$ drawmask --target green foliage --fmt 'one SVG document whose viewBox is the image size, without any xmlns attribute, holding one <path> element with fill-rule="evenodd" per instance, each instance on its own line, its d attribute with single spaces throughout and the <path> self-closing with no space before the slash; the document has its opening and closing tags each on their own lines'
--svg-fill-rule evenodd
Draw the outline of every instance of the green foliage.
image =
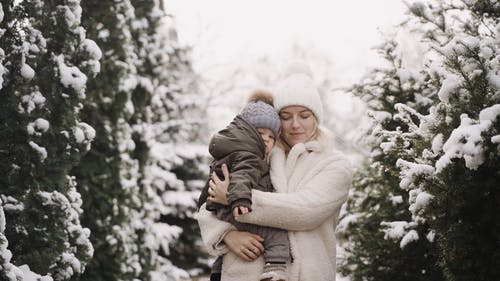
<svg viewBox="0 0 500 281">
<path fill-rule="evenodd" d="M 93 249 L 88 239 L 89 231 L 81 227 L 79 219 L 81 201 L 70 171 L 88 149 L 94 132 L 90 126 L 80 121 L 78 114 L 85 91 L 86 77 L 96 74 L 90 69 L 85 69 L 84 65 L 95 63 L 96 57 L 83 51 L 89 42 L 82 31 L 78 16 L 79 1 L 59 1 L 46 3 L 23 1 L 16 4 L 12 2 L 2 4 L 5 9 L 5 17 L 0 26 L 4 31 L 0 45 L 5 55 L 2 64 L 6 69 L 0 91 L 0 121 L 2 125 L 0 147 L 1 158 L 0 171 L 3 176 L 0 182 L 0 191 L 6 222 L 5 234 L 12 256 L 12 263 L 18 265 L 26 264 L 37 273 L 50 275 L 56 280 L 67 280 L 83 271 L 92 254 Z"/>
<path fill-rule="evenodd" d="M 398 186 L 399 182 L 398 178 L 382 171 L 383 167 L 363 166 L 362 172 L 357 173 L 353 187 L 355 191 L 348 201 L 347 209 L 348 213 L 355 211 L 354 218 L 349 222 L 347 230 L 342 233 L 349 242 L 346 248 L 346 257 L 339 269 L 342 274 L 348 276 L 352 280 L 440 280 L 439 273 L 435 268 L 433 253 L 433 245 L 424 239 L 411 243 L 403 248 L 395 241 L 388 239 L 384 239 L 384 234 L 381 230 L 381 222 L 409 220 L 410 216 L 406 197 L 396 203 L 391 202 L 390 198 L 396 194 L 407 197 L 400 191 Z M 425 229 L 421 229 L 418 233 L 424 233 Z"/>
<path fill-rule="evenodd" d="M 428 3 L 414 2 L 408 7 L 415 17 L 408 20 L 408 24 L 415 25 L 431 48 L 426 66 L 422 71 L 415 91 L 420 97 L 409 95 L 401 75 L 400 66 L 391 54 L 391 45 L 382 49 L 396 71 L 376 71 L 370 76 L 377 78 L 357 86 L 353 91 L 364 97 L 377 120 L 368 140 L 372 145 L 372 158 L 355 180 L 353 197 L 349 199 L 347 213 L 354 213 L 342 219 L 344 237 L 347 241 L 347 257 L 340 270 L 345 274 L 349 274 L 356 280 L 376 280 L 397 279 L 408 270 L 415 273 L 403 279 L 418 280 L 496 280 L 500 278 L 498 246 L 500 229 L 497 216 L 500 206 L 498 193 L 499 161 L 498 136 L 500 129 L 499 55 L 500 51 L 500 26 L 498 18 L 500 7 L 495 1 L 428 1 Z M 403 235 L 415 230 L 419 238 L 407 244 L 407 236 L 397 235 L 388 228 L 383 236 L 377 228 L 382 220 L 386 226 L 395 223 L 404 226 Z M 405 200 L 396 207 L 382 203 L 395 193 Z M 390 275 L 378 259 L 387 259 L 391 269 L 399 270 L 399 275 Z M 391 235 L 401 243 L 401 249 L 384 244 Z M 412 262 L 405 258 L 406 254 L 419 259 Z M 435 264 L 440 266 L 433 271 L 426 270 Z M 430 276 L 424 277 L 420 272 L 424 268 Z M 428 102 L 420 103 L 423 96 Z"/>
<path fill-rule="evenodd" d="M 340 272 L 354 281 L 371 280 L 443 280 L 442 272 L 437 267 L 437 246 L 426 238 L 430 230 L 427 224 L 412 228 L 420 238 L 403 245 L 399 241 L 386 235 L 382 226 L 386 223 L 412 220 L 409 208 L 409 194 L 400 187 L 399 171 L 396 165 L 398 158 L 409 159 L 412 151 L 422 149 L 411 145 L 400 136 L 408 132 L 411 126 L 406 120 L 407 116 L 398 116 L 397 104 L 404 104 L 424 113 L 434 98 L 428 86 L 429 77 L 423 75 L 410 73 L 401 66 L 401 59 L 397 53 L 397 43 L 389 41 L 379 47 L 379 51 L 389 63 L 389 68 L 375 70 L 361 83 L 353 87 L 352 92 L 363 99 L 367 104 L 373 117 L 372 129 L 363 137 L 371 152 L 371 156 L 355 175 L 353 182 L 353 190 L 348 200 L 345 214 L 341 219 L 341 241 L 344 240 L 345 256 L 339 268 Z M 419 122 L 415 117 L 411 120 Z"/>
<path fill-rule="evenodd" d="M 187 182 L 192 179 L 177 175 L 178 166 L 196 170 L 200 162 L 199 157 L 180 157 L 177 151 L 179 145 L 188 145 L 190 132 L 197 129 L 197 125 L 188 118 L 196 106 L 195 99 L 187 94 L 192 91 L 192 70 L 183 48 L 178 46 L 174 31 L 158 1 L 86 1 L 83 6 L 84 26 L 103 51 L 100 75 L 90 82 L 88 88 L 88 98 L 82 110 L 84 120 L 95 127 L 98 135 L 91 150 L 74 172 L 81 184 L 85 211 L 82 220 L 92 231 L 91 239 L 96 249 L 94 257 L 82 280 L 156 280 L 160 279 L 185 280 L 188 273 L 179 269 L 181 265 L 187 270 L 199 266 L 196 262 L 185 264 L 176 261 L 177 256 L 170 253 L 168 247 L 176 245 L 190 250 L 182 254 L 197 253 L 192 242 L 200 238 L 192 235 L 196 222 L 180 210 L 194 210 L 194 206 L 180 206 L 179 211 L 174 212 L 168 201 L 169 196 L 176 197 L 176 192 L 186 191 Z M 177 222 L 184 231 L 179 234 L 170 221 L 163 221 L 162 216 L 168 213 L 183 219 Z M 180 240 L 179 235 L 191 237 L 186 241 Z"/>
<path fill-rule="evenodd" d="M 173 263 L 184 269 L 189 270 L 195 269 L 199 271 L 208 272 L 207 260 L 209 256 L 203 248 L 200 238 L 200 232 L 197 220 L 193 217 L 197 210 L 193 205 L 184 206 L 180 204 L 175 205 L 176 212 L 162 216 L 162 221 L 170 225 L 180 226 L 183 230 L 178 239 L 179 243 L 172 243 L 169 247 L 169 255 Z M 175 168 L 172 170 L 176 175 L 180 179 L 187 183 L 186 188 L 194 197 L 205 183 L 201 179 L 207 179 L 206 171 L 201 171 L 198 167 L 199 163 L 206 161 L 206 159 L 200 158 L 194 159 L 185 159 L 184 164 Z"/>
<path fill-rule="evenodd" d="M 88 84 L 88 97 L 82 110 L 82 118 L 96 129 L 97 136 L 92 149 L 74 171 L 81 184 L 84 214 L 81 222 L 92 230 L 91 240 L 95 248 L 95 255 L 81 279 L 86 280 L 130 280 L 138 277 L 142 269 L 136 266 L 144 265 L 148 269 L 147 263 L 134 259 L 138 254 L 138 247 L 136 243 L 140 243 L 141 230 L 136 230 L 131 226 L 133 217 L 131 212 L 140 208 L 140 202 L 133 198 L 138 195 L 137 175 L 126 173 L 137 171 L 137 163 L 129 156 L 135 149 L 127 147 L 127 143 L 132 143 L 129 121 L 132 113 L 130 110 L 131 88 L 125 87 L 126 79 L 135 73 L 135 55 L 129 30 L 134 7 L 127 0 L 120 3 L 106 1 L 85 1 L 82 6 L 84 17 L 83 22 L 89 37 L 94 39 L 103 51 L 103 57 L 101 61 L 101 73 Z M 131 181 L 127 186 L 123 186 L 126 180 Z"/>
<path fill-rule="evenodd" d="M 0 155 L 4 161 L 0 162 L 0 214 L 0 265 L 2 277 L 21 279 L 27 277 L 15 266 L 27 264 L 36 276 L 40 274 L 59 280 L 185 280 L 189 278 L 187 271 L 205 266 L 197 260 L 200 252 L 197 224 L 193 217 L 199 178 L 204 177 L 200 169 L 204 155 L 194 142 L 199 141 L 194 132 L 200 128 L 200 118 L 195 115 L 199 101 L 188 93 L 197 93 L 194 75 L 187 55 L 189 50 L 178 45 L 172 22 L 163 10 L 161 1 L 85 1 L 59 1 L 2 1 L 0 24 L 0 125 Z"/>
<path fill-rule="evenodd" d="M 430 177 L 407 177 L 410 167 L 403 167 L 403 180 L 408 180 L 410 192 L 418 194 L 424 192 L 433 196 L 429 204 L 414 212 L 413 220 L 420 224 L 423 220 L 436 232 L 436 241 L 439 248 L 439 264 L 443 271 L 446 280 L 496 280 L 500 278 L 500 267 L 498 249 L 500 225 L 496 214 L 500 213 L 500 200 L 497 180 L 499 175 L 499 155 L 498 144 L 493 142 L 493 137 L 499 134 L 500 128 L 499 108 L 500 94 L 497 80 L 498 76 L 500 46 L 498 39 L 500 35 L 500 27 L 497 15 L 500 10 L 498 3 L 487 1 L 465 1 L 453 4 L 446 2 L 442 5 L 421 5 L 419 9 L 425 13 L 415 13 L 416 18 L 424 24 L 435 22 L 440 18 L 443 24 L 438 28 L 427 30 L 427 37 L 439 58 L 439 66 L 431 70 L 437 73 L 433 78 L 433 84 L 438 85 L 440 101 L 435 104 L 428 115 L 421 118 L 427 125 L 419 130 L 412 128 L 412 132 L 418 132 L 423 137 L 409 141 L 416 146 L 427 146 L 427 150 L 417 151 L 410 160 L 414 163 L 425 163 L 436 169 Z M 458 12 L 462 15 L 463 21 L 454 21 L 451 15 Z"/>
</svg>

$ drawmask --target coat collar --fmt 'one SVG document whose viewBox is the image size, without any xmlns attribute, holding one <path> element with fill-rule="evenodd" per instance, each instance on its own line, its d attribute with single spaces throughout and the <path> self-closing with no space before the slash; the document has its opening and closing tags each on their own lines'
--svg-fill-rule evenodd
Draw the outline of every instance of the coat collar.
<svg viewBox="0 0 500 281">
<path fill-rule="evenodd" d="M 287 179 L 290 179 L 292 173 L 299 157 L 304 153 L 307 152 L 316 152 L 321 151 L 322 146 L 321 145 L 318 141 L 309 141 L 311 142 L 295 144 L 289 152 L 287 158 L 286 156 L 285 172 Z"/>
<path fill-rule="evenodd" d="M 332 134 L 326 129 L 320 127 L 321 133 L 318 139 L 304 143 L 298 144 L 291 148 L 291 149 L 287 155 L 283 149 L 277 146 L 274 147 L 270 155 L 271 161 L 271 170 L 270 168 L 272 182 L 275 188 L 279 192 L 289 192 L 289 182 L 298 160 L 301 155 L 306 152 L 310 153 L 311 152 L 327 152 L 332 150 Z"/>
<path fill-rule="evenodd" d="M 276 189 L 280 192 L 287 192 L 287 187 L 288 181 L 291 177 L 298 159 L 301 155 L 307 152 L 317 152 L 322 151 L 323 145 L 318 141 L 309 141 L 311 142 L 295 144 L 289 152 L 288 156 L 282 148 L 276 147 L 272 150 L 271 157 L 271 176 Z"/>
</svg>

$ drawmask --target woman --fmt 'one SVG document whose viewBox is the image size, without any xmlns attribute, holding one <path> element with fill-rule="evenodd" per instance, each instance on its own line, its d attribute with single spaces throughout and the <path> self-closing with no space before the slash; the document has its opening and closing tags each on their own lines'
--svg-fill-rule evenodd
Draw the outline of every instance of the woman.
<svg viewBox="0 0 500 281">
<path fill-rule="evenodd" d="M 341 206 L 346 200 L 352 177 L 350 163 L 342 154 L 332 149 L 331 140 L 325 129 L 318 127 L 322 119 L 322 103 L 307 66 L 293 63 L 288 70 L 289 74 L 284 80 L 276 92 L 275 106 L 279 113 L 281 121 L 281 135 L 279 143 L 272 151 L 270 161 L 271 177 L 276 193 L 252 190 L 253 209 L 251 213 L 238 216 L 238 220 L 242 222 L 285 229 L 289 231 L 291 254 L 291 261 L 287 265 L 289 281 L 327 281 L 335 280 L 336 259 L 336 241 L 334 232 Z M 218 220 L 202 206 L 198 215 L 198 220 L 203 240 L 211 254 L 219 255 L 225 253 L 222 271 L 222 281 L 257 281 L 262 272 L 264 265 L 263 259 L 260 255 L 263 247 L 261 237 L 247 232 L 239 232 L 230 224 Z M 220 203 L 224 202 L 229 176 L 225 174 L 225 182 L 215 177 L 211 183 L 210 200 Z"/>
</svg>

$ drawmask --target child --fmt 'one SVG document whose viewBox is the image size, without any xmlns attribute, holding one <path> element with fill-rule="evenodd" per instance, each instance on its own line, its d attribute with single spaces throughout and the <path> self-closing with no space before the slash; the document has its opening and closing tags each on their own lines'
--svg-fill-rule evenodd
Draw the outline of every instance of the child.
<svg viewBox="0 0 500 281">
<path fill-rule="evenodd" d="M 280 118 L 273 106 L 273 99 L 270 93 L 262 91 L 256 91 L 251 95 L 249 102 L 227 127 L 214 135 L 209 143 L 209 151 L 213 158 L 210 168 L 210 174 L 215 171 L 219 177 L 223 178 L 221 165 L 225 163 L 231 174 L 231 179 L 227 194 L 228 206 L 207 201 L 209 185 L 208 181 L 200 196 L 198 203 L 199 208 L 206 201 L 206 209 L 214 212 L 219 219 L 230 222 L 239 230 L 251 232 L 259 235 L 264 238 L 264 257 L 266 264 L 260 280 L 286 280 L 286 263 L 290 256 L 288 234 L 285 230 L 237 222 L 234 217 L 251 211 L 251 190 L 256 189 L 264 191 L 275 191 L 271 183 L 267 158 L 279 134 L 280 126 Z M 220 280 L 222 264 L 222 256 L 218 256 L 212 267 L 211 280 Z"/>
</svg>

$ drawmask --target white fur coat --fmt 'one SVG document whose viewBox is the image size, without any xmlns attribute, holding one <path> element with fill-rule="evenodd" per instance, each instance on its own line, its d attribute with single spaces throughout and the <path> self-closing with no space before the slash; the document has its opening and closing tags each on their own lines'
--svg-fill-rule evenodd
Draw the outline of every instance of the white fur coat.
<svg viewBox="0 0 500 281">
<path fill-rule="evenodd" d="M 350 164 L 343 154 L 336 152 L 329 152 L 325 145 L 318 141 L 314 141 L 294 146 L 287 157 L 282 149 L 274 148 L 271 157 L 271 178 L 277 193 L 264 192 L 253 190 L 252 194 L 253 200 L 252 213 L 238 217 L 240 221 L 250 223 L 288 229 L 289 233 L 293 263 L 288 264 L 289 281 L 330 281 L 335 280 L 336 265 L 336 241 L 334 233 L 341 205 L 345 202 L 352 179 L 352 173 Z M 263 269 L 264 260 L 262 256 L 253 262 L 245 262 L 229 251 L 221 241 L 225 233 L 234 228 L 231 224 L 217 220 L 213 215 L 202 207 L 198 215 L 198 219 L 203 240 L 210 253 L 214 255 L 224 254 L 222 274 L 222 281 L 258 281 Z"/>
</svg>

